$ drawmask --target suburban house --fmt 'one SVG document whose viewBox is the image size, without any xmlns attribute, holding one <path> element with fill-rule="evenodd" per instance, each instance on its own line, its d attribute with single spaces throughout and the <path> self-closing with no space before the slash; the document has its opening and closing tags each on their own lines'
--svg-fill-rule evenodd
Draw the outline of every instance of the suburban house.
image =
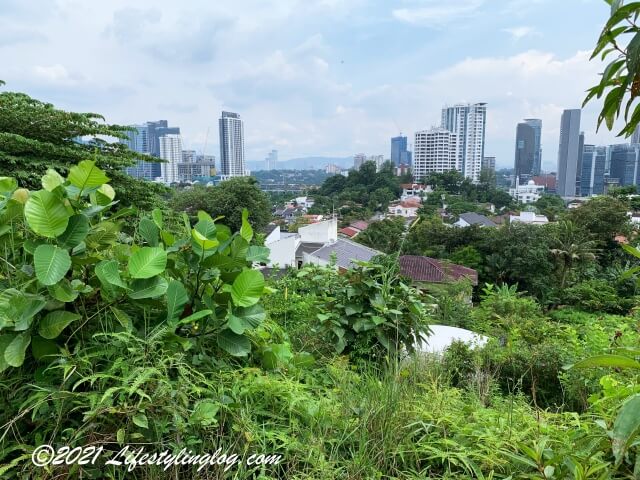
<svg viewBox="0 0 640 480">
<path fill-rule="evenodd" d="M 388 215 L 393 216 L 398 216 L 406 218 L 413 218 L 418 216 L 418 211 L 421 205 L 420 201 L 412 200 L 402 200 L 391 203 L 388 208 Z"/>
<path fill-rule="evenodd" d="M 340 229 L 339 232 L 340 234 L 349 238 L 353 238 L 363 231 L 367 229 L 369 225 L 367 222 L 361 221 L 357 221 L 352 223 L 347 227 Z"/>
<path fill-rule="evenodd" d="M 432 187 L 420 184 L 400 184 L 403 191 L 401 196 L 401 200 L 406 200 L 416 198 L 421 198 L 422 196 L 432 192 Z"/>
<path fill-rule="evenodd" d="M 543 215 L 536 214 L 535 212 L 523 211 L 518 215 L 510 215 L 510 222 L 515 224 L 515 222 L 528 224 L 539 225 L 544 225 L 550 223 L 547 217 Z"/>
<path fill-rule="evenodd" d="M 266 266 L 284 268 L 290 267 L 299 268 L 305 264 L 326 265 L 331 264 L 334 258 L 336 268 L 343 270 L 355 265 L 355 261 L 361 260 L 366 261 L 382 253 L 346 239 L 338 237 L 337 219 L 334 218 L 298 228 L 298 233 L 282 233 L 278 226 L 270 232 L 265 240 L 265 246 L 270 249 L 270 261 Z"/>
<path fill-rule="evenodd" d="M 529 204 L 534 203 L 541 198 L 544 193 L 545 189 L 544 185 L 536 185 L 535 180 L 529 180 L 527 184 L 520 185 L 518 179 L 516 179 L 516 184 L 515 188 L 509 188 L 509 194 L 517 201 L 524 204 Z"/>
<path fill-rule="evenodd" d="M 462 227 L 467 227 L 471 226 L 476 225 L 480 227 L 496 227 L 497 225 L 487 217 L 474 212 L 468 212 L 460 215 L 458 221 L 454 223 L 455 226 Z"/>
<path fill-rule="evenodd" d="M 399 258 L 400 269 L 400 273 L 404 276 L 412 280 L 413 284 L 448 284 L 457 282 L 463 280 L 467 280 L 475 287 L 478 283 L 478 275 L 477 271 L 467 267 L 424 256 L 418 256 L 404 255 Z"/>
</svg>

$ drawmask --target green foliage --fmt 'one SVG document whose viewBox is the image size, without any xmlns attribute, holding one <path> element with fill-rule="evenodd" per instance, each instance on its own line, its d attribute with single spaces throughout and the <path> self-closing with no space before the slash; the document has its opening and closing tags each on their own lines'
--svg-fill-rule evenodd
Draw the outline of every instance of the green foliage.
<svg viewBox="0 0 640 480">
<path fill-rule="evenodd" d="M 396 217 L 370 223 L 367 229 L 359 234 L 356 238 L 358 242 L 380 251 L 390 254 L 398 252 L 405 232 L 405 220 L 400 217 Z"/>
<path fill-rule="evenodd" d="M 240 230 L 242 223 L 242 213 L 245 208 L 249 211 L 251 225 L 257 231 L 261 231 L 271 221 L 271 209 L 268 197 L 260 189 L 255 179 L 251 178 L 240 177 L 227 180 L 214 187 L 196 186 L 176 193 L 170 203 L 174 210 L 187 213 L 194 218 L 198 211 L 204 211 L 214 218 L 223 218 L 226 225 L 234 231 Z"/>
<path fill-rule="evenodd" d="M 640 94 L 640 30 L 636 22 L 640 11 L 640 6 L 637 1 L 627 4 L 622 0 L 606 0 L 611 6 L 611 14 L 602 31 L 592 55 L 592 59 L 599 57 L 603 60 L 612 55 L 613 59 L 604 70 L 599 84 L 588 90 L 588 94 L 584 102 L 585 105 L 594 98 L 600 99 L 604 97 L 603 106 L 598 119 L 598 128 L 604 122 L 608 130 L 612 130 L 616 119 L 623 115 L 625 125 L 618 135 L 631 136 L 640 122 L 640 104 L 631 110 Z"/>
</svg>

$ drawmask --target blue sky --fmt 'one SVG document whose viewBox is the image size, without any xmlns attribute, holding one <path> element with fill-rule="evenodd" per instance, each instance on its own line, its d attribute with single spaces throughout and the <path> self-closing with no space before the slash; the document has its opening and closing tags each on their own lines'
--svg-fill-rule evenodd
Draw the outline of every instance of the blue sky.
<svg viewBox="0 0 640 480">
<path fill-rule="evenodd" d="M 203 149 L 218 156 L 217 119 L 223 108 L 240 113 L 245 122 L 247 160 L 262 160 L 273 147 L 279 150 L 281 159 L 312 155 L 347 156 L 360 152 L 389 155 L 389 138 L 401 132 L 408 135 L 437 124 L 443 103 L 488 102 L 487 155 L 495 155 L 499 166 L 512 166 L 516 123 L 524 118 L 543 118 L 543 166 L 554 170 L 557 156 L 560 115 L 564 108 L 579 108 L 587 88 L 597 82 L 601 65 L 587 59 L 609 11 L 604 0 L 409 0 L 387 1 L 343 0 L 183 0 L 89 2 L 80 0 L 0 0 L 0 79 L 7 81 L 6 89 L 25 92 L 69 110 L 100 112 L 112 123 L 128 124 L 163 118 L 182 129 L 185 148 Z M 594 133 L 598 104 L 583 111 L 582 127 L 589 143 L 607 143 L 615 140 L 609 132 Z"/>
</svg>

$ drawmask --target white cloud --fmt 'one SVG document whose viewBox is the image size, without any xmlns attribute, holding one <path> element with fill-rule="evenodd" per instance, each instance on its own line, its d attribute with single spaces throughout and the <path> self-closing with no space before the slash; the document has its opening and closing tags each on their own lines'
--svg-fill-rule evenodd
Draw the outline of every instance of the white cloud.
<svg viewBox="0 0 640 480">
<path fill-rule="evenodd" d="M 484 0 L 462 0 L 446 3 L 439 0 L 428 0 L 413 7 L 392 10 L 392 14 L 396 19 L 413 24 L 432 26 L 438 26 L 460 18 L 472 14 L 483 5 Z"/>
<path fill-rule="evenodd" d="M 517 26 L 519 27 L 504 28 L 503 31 L 510 34 L 514 40 L 519 40 L 528 36 L 537 36 L 541 34 L 537 30 L 532 27 L 528 26 Z"/>
</svg>

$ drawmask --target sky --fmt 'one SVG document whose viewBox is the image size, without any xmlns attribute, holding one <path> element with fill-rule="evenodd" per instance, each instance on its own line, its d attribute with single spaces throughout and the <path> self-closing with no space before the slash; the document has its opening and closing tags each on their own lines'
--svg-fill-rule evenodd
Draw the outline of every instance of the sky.
<svg viewBox="0 0 640 480">
<path fill-rule="evenodd" d="M 101 113 L 109 123 L 132 124 L 161 119 L 181 128 L 184 147 L 219 156 L 218 121 L 222 109 L 239 113 L 244 121 L 246 160 L 263 160 L 271 149 L 277 149 L 281 160 L 307 156 L 390 155 L 390 138 L 401 133 L 412 139 L 414 132 L 438 125 L 443 104 L 487 102 L 488 112 L 485 155 L 496 155 L 498 166 L 513 167 L 516 124 L 526 117 L 543 119 L 543 167 L 552 171 L 556 167 L 561 110 L 580 107 L 587 88 L 596 84 L 603 64 L 588 59 L 610 10 L 604 0 L 187 0 L 90 1 L 82 0 L 0 0 L 0 78 L 7 83 L 3 89 L 23 92 L 67 110 Z M 600 105 L 594 102 L 583 110 L 582 125 L 588 143 L 603 144 L 616 142 L 615 135 L 603 129 L 596 135 L 596 121 Z"/>
</svg>

